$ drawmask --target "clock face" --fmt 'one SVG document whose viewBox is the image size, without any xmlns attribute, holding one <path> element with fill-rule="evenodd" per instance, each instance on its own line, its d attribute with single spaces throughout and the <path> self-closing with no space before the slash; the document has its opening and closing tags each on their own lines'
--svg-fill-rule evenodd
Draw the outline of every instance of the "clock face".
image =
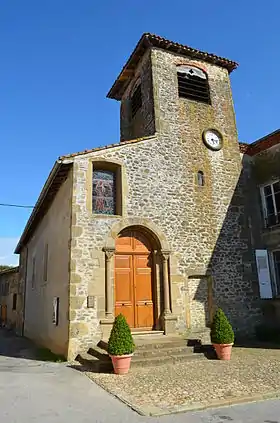
<svg viewBox="0 0 280 423">
<path fill-rule="evenodd" d="M 212 129 L 208 129 L 203 132 L 203 140 L 206 146 L 211 149 L 216 151 L 221 149 L 222 147 L 222 136 L 219 131 Z"/>
</svg>

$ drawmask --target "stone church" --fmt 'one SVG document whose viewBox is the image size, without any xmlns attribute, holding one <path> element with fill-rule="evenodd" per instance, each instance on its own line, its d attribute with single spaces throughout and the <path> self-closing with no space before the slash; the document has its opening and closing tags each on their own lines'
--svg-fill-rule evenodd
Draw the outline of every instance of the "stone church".
<svg viewBox="0 0 280 423">
<path fill-rule="evenodd" d="M 22 321 L 24 335 L 71 359 L 109 334 L 115 315 L 123 312 L 133 332 L 172 334 L 203 331 L 209 324 L 216 306 L 223 307 L 237 334 L 253 334 L 256 323 L 263 319 L 263 303 L 277 295 L 277 280 L 273 285 L 268 269 L 267 240 L 261 236 L 263 218 L 277 226 L 280 210 L 277 180 L 279 173 L 279 131 L 264 140 L 248 145 L 238 141 L 229 75 L 238 65 L 233 61 L 179 44 L 145 32 L 109 92 L 107 97 L 120 101 L 121 142 L 61 157 L 55 162 L 15 251 L 20 254 L 20 280 L 24 290 L 24 307 Z M 262 196 L 265 217 L 259 204 L 259 183 L 267 184 Z M 270 249 L 280 249 L 279 236 L 272 240 L 270 231 L 267 236 L 276 244 Z M 255 162 L 260 167 L 259 182 L 255 178 Z M 273 202 L 266 200 L 273 190 Z M 270 159 L 271 165 L 264 172 Z"/>
</svg>

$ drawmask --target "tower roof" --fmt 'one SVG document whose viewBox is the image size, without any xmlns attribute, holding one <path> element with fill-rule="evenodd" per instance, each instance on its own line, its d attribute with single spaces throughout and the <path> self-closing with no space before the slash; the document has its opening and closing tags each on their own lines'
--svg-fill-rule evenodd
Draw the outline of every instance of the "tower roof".
<svg viewBox="0 0 280 423">
<path fill-rule="evenodd" d="M 155 47 L 195 59 L 201 60 L 226 68 L 229 73 L 238 67 L 238 63 L 211 53 L 204 52 L 166 39 L 150 33 L 144 33 L 140 39 L 134 50 L 124 66 L 121 72 L 106 97 L 114 99 L 120 100 L 129 81 L 133 78 L 134 72 L 140 60 L 149 47 Z"/>
</svg>

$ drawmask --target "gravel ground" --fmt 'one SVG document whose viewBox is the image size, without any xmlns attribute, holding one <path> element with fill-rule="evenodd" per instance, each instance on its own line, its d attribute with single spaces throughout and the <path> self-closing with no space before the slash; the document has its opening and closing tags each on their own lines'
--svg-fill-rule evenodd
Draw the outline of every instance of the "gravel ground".
<svg viewBox="0 0 280 423">
<path fill-rule="evenodd" d="M 102 374 L 86 372 L 89 377 L 106 390 L 138 408 L 153 408 L 167 412 L 177 407 L 199 404 L 209 405 L 224 400 L 251 396 L 249 395 L 272 393 L 280 390 L 280 350 L 252 348 L 234 348 L 231 361 L 207 360 L 193 361 L 172 365 L 168 365 L 151 368 L 132 369 L 128 375 L 122 376 L 111 374 Z"/>
</svg>

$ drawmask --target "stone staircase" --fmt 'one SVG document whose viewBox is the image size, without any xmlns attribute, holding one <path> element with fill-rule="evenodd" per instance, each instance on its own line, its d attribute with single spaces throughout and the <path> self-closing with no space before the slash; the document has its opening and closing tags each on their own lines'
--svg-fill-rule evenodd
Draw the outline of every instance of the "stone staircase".
<svg viewBox="0 0 280 423">
<path fill-rule="evenodd" d="M 187 337 L 175 336 L 164 336 L 162 332 L 150 332 L 146 334 L 141 333 L 133 334 L 134 341 L 136 345 L 135 351 L 131 363 L 131 368 L 150 367 L 159 366 L 165 364 L 173 364 L 195 360 L 200 360 L 213 354 L 211 346 L 202 344 L 209 338 L 209 332 L 193 332 L 188 334 Z M 113 371 L 111 360 L 107 352 L 107 341 L 101 340 L 97 345 L 90 348 L 87 353 L 78 354 L 77 360 L 89 371 L 106 373 Z"/>
</svg>

